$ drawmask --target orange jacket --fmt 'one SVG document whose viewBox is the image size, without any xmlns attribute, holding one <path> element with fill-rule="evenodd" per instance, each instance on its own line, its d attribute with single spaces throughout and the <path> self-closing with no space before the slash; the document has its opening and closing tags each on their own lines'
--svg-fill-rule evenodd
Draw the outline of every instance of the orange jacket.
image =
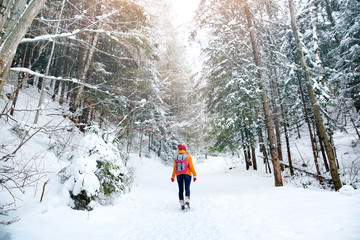
<svg viewBox="0 0 360 240">
<path fill-rule="evenodd" d="M 177 152 L 177 154 L 186 153 L 187 153 L 188 159 L 188 168 L 185 174 L 196 177 L 196 172 L 193 165 L 192 158 L 185 150 L 181 150 Z M 174 160 L 174 165 L 173 169 L 172 178 L 173 178 L 179 174 L 176 174 L 176 169 L 175 162 Z"/>
</svg>

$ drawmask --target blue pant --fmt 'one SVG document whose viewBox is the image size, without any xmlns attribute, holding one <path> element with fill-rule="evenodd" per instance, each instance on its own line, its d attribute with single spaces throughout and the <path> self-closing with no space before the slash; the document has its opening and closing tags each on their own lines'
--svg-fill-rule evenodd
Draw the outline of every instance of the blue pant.
<svg viewBox="0 0 360 240">
<path fill-rule="evenodd" d="M 184 184 L 185 186 L 185 195 L 186 197 L 190 197 L 190 190 L 191 176 L 186 174 L 181 174 L 177 176 L 177 180 L 179 188 L 179 200 L 184 200 L 184 193 L 183 195 L 184 189 Z"/>
</svg>

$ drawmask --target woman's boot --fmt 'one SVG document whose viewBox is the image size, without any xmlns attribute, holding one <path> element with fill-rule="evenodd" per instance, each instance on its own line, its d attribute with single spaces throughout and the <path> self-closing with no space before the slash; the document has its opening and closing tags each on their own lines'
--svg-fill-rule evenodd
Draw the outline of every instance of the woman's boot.
<svg viewBox="0 0 360 240">
<path fill-rule="evenodd" d="M 180 200 L 179 202 L 180 202 L 181 209 L 184 210 L 185 208 L 185 204 L 184 200 Z"/>
</svg>

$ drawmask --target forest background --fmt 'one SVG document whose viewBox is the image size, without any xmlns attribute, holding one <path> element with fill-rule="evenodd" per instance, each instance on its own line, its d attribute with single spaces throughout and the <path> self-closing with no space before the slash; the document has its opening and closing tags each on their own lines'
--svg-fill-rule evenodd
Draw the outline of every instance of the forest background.
<svg viewBox="0 0 360 240">
<path fill-rule="evenodd" d="M 103 184 L 92 192 L 84 186 L 76 186 L 76 176 L 70 192 L 75 202 L 74 208 L 91 208 L 90 202 L 95 199 L 105 199 L 115 193 L 125 193 L 131 182 L 131 172 L 125 168 L 128 154 L 135 151 L 141 156 L 155 153 L 167 164 L 172 164 L 172 157 L 178 143 L 185 143 L 191 151 L 206 159 L 207 155 L 232 154 L 244 158 L 247 169 L 256 169 L 263 163 L 269 173 L 273 173 L 276 186 L 283 186 L 283 178 L 307 175 L 316 181 L 319 188 L 338 190 L 345 184 L 360 188 L 360 155 L 350 158 L 337 155 L 335 132 L 350 132 L 354 137 L 351 143 L 354 150 L 359 148 L 360 72 L 360 2 L 352 0 L 291 0 L 285 1 L 257 0 L 204 0 L 199 3 L 192 22 L 185 27 L 171 24 L 170 1 L 131 0 L 82 1 L 68 0 L 55 1 L 35 0 L 1 1 L 0 23 L 1 30 L 0 62 L 1 126 L 19 134 L 19 143 L 14 146 L 5 142 L 1 143 L 0 185 L 13 197 L 15 189 L 21 189 L 38 180 L 44 174 L 21 167 L 21 175 L 16 162 L 20 157 L 17 151 L 30 142 L 33 136 L 42 132 L 56 132 L 61 136 L 70 133 L 96 134 L 105 142 L 88 148 L 89 156 L 96 155 L 96 147 L 102 144 L 116 150 L 117 156 L 95 162 L 94 176 Z M 290 136 L 300 138 L 303 130 L 308 132 L 312 155 L 311 162 L 292 157 L 297 150 L 289 142 Z M 58 153 L 59 159 L 67 161 L 71 167 L 65 168 L 59 173 L 66 183 L 72 176 L 76 160 L 73 155 L 62 154 L 70 148 L 64 140 L 52 146 Z M 52 114 L 60 115 L 71 123 L 61 127 L 41 122 L 43 110 L 50 106 L 48 96 L 59 105 Z M 24 109 L 16 108 L 20 94 L 27 94 L 29 88 L 38 90 L 32 97 L 39 99 L 37 106 L 28 106 Z M 2 213 L 7 214 L 7 204 L 3 203 Z M 31 114 L 24 120 L 24 112 Z"/>
</svg>

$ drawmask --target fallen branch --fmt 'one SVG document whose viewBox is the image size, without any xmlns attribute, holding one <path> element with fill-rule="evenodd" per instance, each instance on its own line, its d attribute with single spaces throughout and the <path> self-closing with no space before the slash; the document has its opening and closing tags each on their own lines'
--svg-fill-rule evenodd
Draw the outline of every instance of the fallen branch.
<svg viewBox="0 0 360 240">
<path fill-rule="evenodd" d="M 319 178 L 324 181 L 328 183 L 333 183 L 332 179 L 327 178 L 323 176 L 319 175 L 315 173 L 310 172 L 304 169 L 302 169 L 298 167 L 293 166 L 293 169 L 306 174 L 316 178 L 319 179 Z M 281 166 L 286 167 L 284 168 L 289 168 L 289 165 L 282 163 L 281 162 Z"/>
<path fill-rule="evenodd" d="M 50 177 L 48 180 L 44 182 L 43 186 L 43 190 L 41 196 L 40 202 L 42 202 L 45 190 L 46 185 L 47 185 L 50 180 Z"/>
</svg>

